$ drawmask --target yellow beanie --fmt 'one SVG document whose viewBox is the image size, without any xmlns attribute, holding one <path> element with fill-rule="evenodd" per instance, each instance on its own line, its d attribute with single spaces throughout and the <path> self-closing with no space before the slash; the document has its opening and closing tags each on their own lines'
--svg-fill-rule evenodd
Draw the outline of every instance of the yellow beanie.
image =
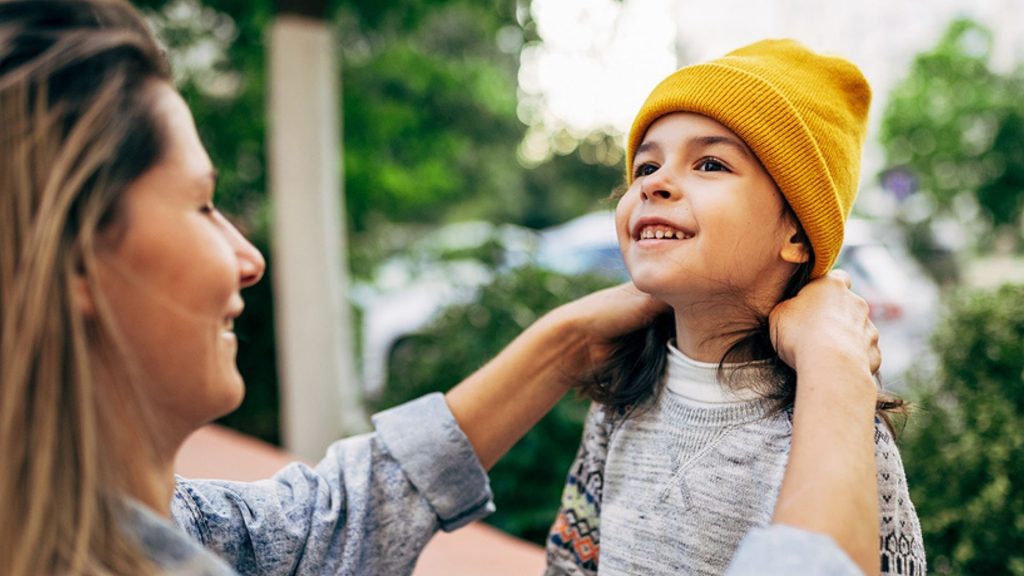
<svg viewBox="0 0 1024 576">
<path fill-rule="evenodd" d="M 633 157 L 649 126 L 660 117 L 675 112 L 693 112 L 712 118 L 732 130 L 752 149 L 793 209 L 807 235 L 816 257 L 812 278 L 828 273 L 842 248 L 845 223 L 857 193 L 861 153 L 871 95 L 870 87 L 857 67 L 843 58 L 820 55 L 791 40 L 765 40 L 734 51 L 716 60 L 681 68 L 660 83 L 650 94 L 634 121 L 628 137 L 626 154 L 627 182 L 633 183 Z"/>
</svg>

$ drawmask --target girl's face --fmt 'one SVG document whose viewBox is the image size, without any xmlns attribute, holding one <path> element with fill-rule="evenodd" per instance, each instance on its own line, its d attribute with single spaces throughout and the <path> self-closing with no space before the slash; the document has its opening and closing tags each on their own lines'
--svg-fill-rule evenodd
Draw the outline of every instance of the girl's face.
<svg viewBox="0 0 1024 576">
<path fill-rule="evenodd" d="M 166 84 L 153 85 L 155 113 L 164 130 L 166 155 L 126 189 L 118 217 L 100 248 L 96 283 L 111 308 L 113 320 L 135 363 L 158 422 L 171 434 L 185 433 L 238 407 L 245 389 L 235 363 L 237 344 L 232 322 L 244 309 L 239 290 L 260 280 L 265 266 L 262 255 L 213 206 L 215 172 L 197 134 L 191 114 L 181 97 Z"/>
<path fill-rule="evenodd" d="M 794 267 L 806 255 L 796 239 L 797 227 L 785 213 L 784 202 L 771 177 L 743 141 L 720 123 L 699 114 L 677 112 L 657 119 L 649 128 L 634 157 L 634 180 L 617 207 L 616 223 L 621 251 L 635 285 L 676 307 L 697 303 L 736 302 L 761 308 L 774 304 Z"/>
</svg>

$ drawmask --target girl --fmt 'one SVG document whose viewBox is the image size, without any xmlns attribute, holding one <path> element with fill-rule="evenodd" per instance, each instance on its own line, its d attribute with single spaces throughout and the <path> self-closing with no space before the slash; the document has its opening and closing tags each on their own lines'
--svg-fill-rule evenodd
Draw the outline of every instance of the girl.
<svg viewBox="0 0 1024 576">
<path fill-rule="evenodd" d="M 599 403 L 591 408 L 578 455 L 569 472 L 560 510 L 548 537 L 548 574 L 721 574 L 744 533 L 769 522 L 790 452 L 791 414 L 796 374 L 773 353 L 767 319 L 773 307 L 831 268 L 842 245 L 844 223 L 855 197 L 870 91 L 858 69 L 843 59 L 815 54 L 794 41 L 762 41 L 710 62 L 679 69 L 654 88 L 635 119 L 627 143 L 627 189 L 619 201 L 615 218 L 621 251 L 635 286 L 669 303 L 674 311 L 624 339 L 583 390 Z M 881 571 L 886 574 L 924 574 L 925 564 L 919 524 L 908 494 L 901 462 L 888 427 L 879 421 L 875 430 Z M 900 402 L 883 398 L 878 409 L 898 408 Z"/>
</svg>

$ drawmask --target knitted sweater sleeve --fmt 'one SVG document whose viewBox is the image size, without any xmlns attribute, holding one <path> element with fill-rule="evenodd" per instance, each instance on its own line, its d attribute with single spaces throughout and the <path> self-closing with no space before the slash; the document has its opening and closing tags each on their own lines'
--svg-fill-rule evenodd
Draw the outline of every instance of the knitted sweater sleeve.
<svg viewBox="0 0 1024 576">
<path fill-rule="evenodd" d="M 910 499 L 903 463 L 893 437 L 883 424 L 877 423 L 875 437 L 877 477 L 879 495 L 881 575 L 922 576 L 926 575 L 926 561 L 920 524 L 916 511 Z"/>
<path fill-rule="evenodd" d="M 597 575 L 600 540 L 600 516 L 604 469 L 613 423 L 613 417 L 609 410 L 594 402 L 589 410 L 578 452 L 569 470 L 563 492 L 559 511 L 549 533 L 546 545 L 547 565 L 545 576 L 593 576 Z"/>
</svg>

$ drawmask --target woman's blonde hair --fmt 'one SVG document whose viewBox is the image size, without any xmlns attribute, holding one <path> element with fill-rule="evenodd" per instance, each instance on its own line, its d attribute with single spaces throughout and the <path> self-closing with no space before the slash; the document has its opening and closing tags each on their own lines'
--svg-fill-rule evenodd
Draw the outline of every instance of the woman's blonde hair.
<svg viewBox="0 0 1024 576">
<path fill-rule="evenodd" d="M 49 574 L 140 574 L 154 569 L 122 523 L 128 479 L 122 466 L 127 457 L 110 448 L 125 406 L 141 406 L 133 387 L 119 387 L 97 375 L 101 363 L 105 374 L 128 373 L 109 317 L 100 301 L 95 314 L 83 313 L 81 291 L 91 291 L 97 237 L 118 219 L 119 199 L 128 185 L 159 160 L 163 152 L 162 132 L 152 112 L 151 86 L 155 80 L 169 81 L 166 59 L 143 20 L 131 6 L 121 0 L 0 0 L 0 433 L 0 573 L 9 576 Z"/>
</svg>

